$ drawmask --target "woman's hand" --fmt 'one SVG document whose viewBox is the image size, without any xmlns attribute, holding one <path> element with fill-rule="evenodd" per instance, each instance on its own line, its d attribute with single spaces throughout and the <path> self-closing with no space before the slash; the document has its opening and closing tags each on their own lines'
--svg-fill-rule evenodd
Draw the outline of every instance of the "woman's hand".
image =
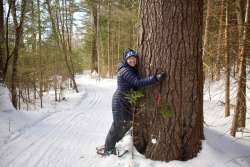
<svg viewBox="0 0 250 167">
<path fill-rule="evenodd" d="M 166 74 L 165 72 L 161 72 L 163 73 L 156 74 L 156 77 L 157 81 L 161 81 L 165 80 L 167 75 Z"/>
</svg>

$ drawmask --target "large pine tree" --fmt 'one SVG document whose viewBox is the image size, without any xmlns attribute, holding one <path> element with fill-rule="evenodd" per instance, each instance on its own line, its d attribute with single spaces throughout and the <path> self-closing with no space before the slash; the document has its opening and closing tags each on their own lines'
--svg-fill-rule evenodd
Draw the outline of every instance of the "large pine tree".
<svg viewBox="0 0 250 167">
<path fill-rule="evenodd" d="M 141 74 L 145 76 L 154 73 L 158 69 L 167 73 L 168 77 L 162 84 L 162 90 L 159 84 L 150 88 L 146 89 L 146 96 L 139 108 L 139 112 L 135 115 L 134 130 L 134 142 L 136 147 L 139 152 L 144 153 L 146 157 L 156 160 L 187 160 L 196 156 L 201 148 L 201 141 L 203 138 L 203 80 L 202 57 L 202 41 L 203 1 L 199 0 L 184 1 L 182 0 L 153 0 L 147 1 L 141 0 L 139 9 L 140 23 L 140 36 L 139 43 L 140 63 L 140 68 Z M 161 90 L 161 106 L 156 112 L 155 95 Z"/>
</svg>

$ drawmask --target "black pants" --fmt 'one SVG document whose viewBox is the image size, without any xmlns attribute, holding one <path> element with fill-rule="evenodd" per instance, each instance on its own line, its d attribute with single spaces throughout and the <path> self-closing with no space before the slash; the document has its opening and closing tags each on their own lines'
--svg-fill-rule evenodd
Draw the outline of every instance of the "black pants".
<svg viewBox="0 0 250 167">
<path fill-rule="evenodd" d="M 116 143 L 120 141 L 124 136 L 129 129 L 130 129 L 131 125 L 131 121 L 113 121 L 113 122 L 106 138 L 105 143 L 105 151 L 109 151 L 115 149 L 115 147 Z"/>
</svg>

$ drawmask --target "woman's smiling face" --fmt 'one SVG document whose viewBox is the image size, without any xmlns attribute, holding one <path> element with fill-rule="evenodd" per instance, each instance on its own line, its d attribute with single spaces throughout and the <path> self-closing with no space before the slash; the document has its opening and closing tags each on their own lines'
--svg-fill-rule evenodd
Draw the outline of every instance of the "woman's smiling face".
<svg viewBox="0 0 250 167">
<path fill-rule="evenodd" d="M 132 56 L 127 59 L 127 63 L 132 67 L 135 67 L 137 62 L 137 61 L 136 57 Z"/>
</svg>

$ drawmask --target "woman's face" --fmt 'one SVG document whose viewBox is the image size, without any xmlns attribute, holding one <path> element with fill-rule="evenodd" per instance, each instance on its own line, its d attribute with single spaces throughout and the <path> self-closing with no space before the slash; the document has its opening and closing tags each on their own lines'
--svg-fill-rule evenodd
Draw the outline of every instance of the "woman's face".
<svg viewBox="0 0 250 167">
<path fill-rule="evenodd" d="M 132 57 L 134 56 L 130 57 L 127 59 L 127 63 L 132 67 L 135 67 L 137 62 L 137 61 L 136 57 Z"/>
</svg>

